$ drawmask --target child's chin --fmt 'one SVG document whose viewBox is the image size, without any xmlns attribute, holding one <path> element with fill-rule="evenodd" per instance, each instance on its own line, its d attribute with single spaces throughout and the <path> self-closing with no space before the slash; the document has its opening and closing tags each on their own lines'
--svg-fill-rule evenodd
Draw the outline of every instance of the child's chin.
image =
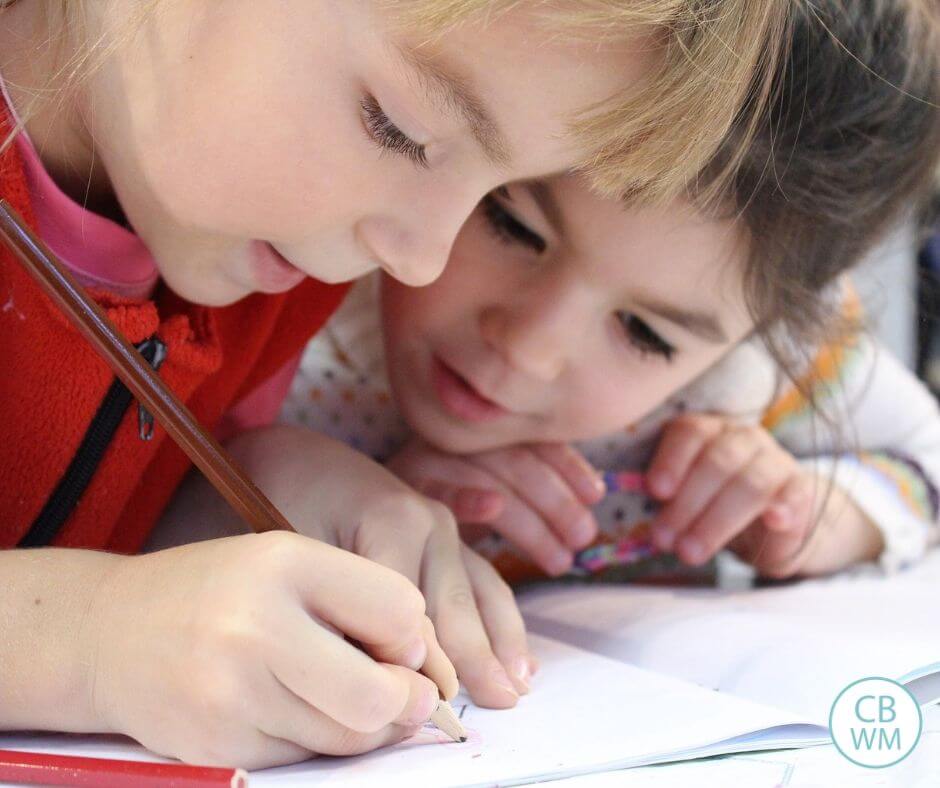
<svg viewBox="0 0 940 788">
<path fill-rule="evenodd" d="M 423 429 L 412 428 L 426 443 L 443 452 L 461 455 L 493 450 L 502 448 L 522 441 L 510 441 L 501 436 L 491 433 L 485 426 L 475 425 L 470 425 L 463 427 L 436 424 L 432 426 L 425 424 Z"/>
<path fill-rule="evenodd" d="M 223 307 L 228 306 L 246 297 L 252 292 L 250 288 L 226 275 L 222 275 L 212 278 L 177 276 L 160 271 L 166 286 L 178 296 L 194 304 L 210 307 Z"/>
</svg>

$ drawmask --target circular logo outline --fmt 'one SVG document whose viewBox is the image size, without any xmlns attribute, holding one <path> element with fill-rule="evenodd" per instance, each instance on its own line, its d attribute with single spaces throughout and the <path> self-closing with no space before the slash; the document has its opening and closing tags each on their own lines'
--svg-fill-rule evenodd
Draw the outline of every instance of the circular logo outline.
<svg viewBox="0 0 940 788">
<path fill-rule="evenodd" d="M 906 687 L 893 679 L 881 676 L 869 676 L 855 680 L 841 690 L 831 705 L 829 717 L 829 733 L 833 744 L 839 753 L 848 761 L 863 768 L 874 769 L 880 769 L 889 768 L 900 763 L 913 753 L 919 743 L 923 733 L 924 722 L 922 709 L 911 691 Z M 917 711 L 918 719 L 918 729 L 912 747 L 903 755 L 895 761 L 885 764 L 872 765 L 859 762 L 846 753 L 839 745 L 832 729 L 833 716 L 837 705 L 842 696 L 853 687 L 861 683 L 872 680 L 883 681 L 894 685 L 910 697 Z"/>
</svg>

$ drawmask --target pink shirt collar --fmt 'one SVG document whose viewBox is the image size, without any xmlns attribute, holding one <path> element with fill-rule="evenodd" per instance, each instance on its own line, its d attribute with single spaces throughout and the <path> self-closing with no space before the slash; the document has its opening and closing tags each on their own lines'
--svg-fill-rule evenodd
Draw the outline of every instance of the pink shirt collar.
<svg viewBox="0 0 940 788">
<path fill-rule="evenodd" d="M 150 252 L 137 235 L 111 220 L 84 208 L 62 192 L 44 168 L 40 157 L 19 119 L 4 82 L 0 78 L 0 89 L 17 126 L 24 129 L 17 135 L 15 142 L 23 162 L 40 236 L 85 286 L 106 290 L 126 298 L 145 300 L 153 293 L 159 274 Z"/>
</svg>

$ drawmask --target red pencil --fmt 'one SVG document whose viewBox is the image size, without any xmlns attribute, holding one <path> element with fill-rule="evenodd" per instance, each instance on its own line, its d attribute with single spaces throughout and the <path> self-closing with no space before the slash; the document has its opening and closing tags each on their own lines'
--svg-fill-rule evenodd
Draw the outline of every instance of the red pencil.
<svg viewBox="0 0 940 788">
<path fill-rule="evenodd" d="M 0 782 L 57 786 L 92 786 L 96 788 L 220 788 L 224 786 L 234 788 L 248 788 L 247 774 L 240 769 L 194 766 L 177 763 L 155 763 L 4 750 L 0 750 Z"/>
</svg>

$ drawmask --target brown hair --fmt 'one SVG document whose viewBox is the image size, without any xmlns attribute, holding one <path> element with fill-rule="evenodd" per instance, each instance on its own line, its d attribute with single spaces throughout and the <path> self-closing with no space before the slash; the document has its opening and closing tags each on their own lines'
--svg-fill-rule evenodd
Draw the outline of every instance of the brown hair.
<svg viewBox="0 0 940 788">
<path fill-rule="evenodd" d="M 739 215 L 748 229 L 750 248 L 744 274 L 745 296 L 755 323 L 784 369 L 794 365 L 769 328 L 783 325 L 789 349 L 819 338 L 822 330 L 834 328 L 823 290 L 840 275 L 856 263 L 894 223 L 928 197 L 935 182 L 940 143 L 940 14 L 933 0 L 814 0 L 803 5 L 794 21 L 790 51 L 777 77 L 766 117 L 732 180 L 723 203 Z M 723 150 L 702 177 L 704 182 L 738 152 L 740 130 L 736 127 Z"/>
</svg>

